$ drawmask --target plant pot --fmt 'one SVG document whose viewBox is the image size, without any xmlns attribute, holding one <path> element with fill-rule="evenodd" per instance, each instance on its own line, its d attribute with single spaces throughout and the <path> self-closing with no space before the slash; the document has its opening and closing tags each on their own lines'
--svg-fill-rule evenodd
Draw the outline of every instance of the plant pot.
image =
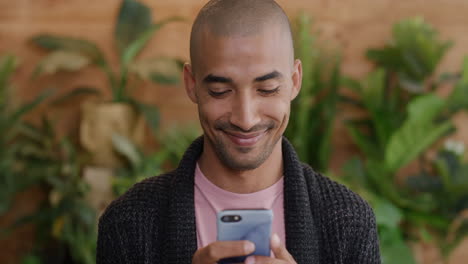
<svg viewBox="0 0 468 264">
<path fill-rule="evenodd" d="M 111 201 L 115 199 L 112 189 L 113 170 L 108 168 L 88 166 L 84 168 L 83 174 L 83 178 L 86 183 L 90 186 L 90 190 L 86 195 L 86 199 L 91 206 L 95 209 L 99 217 L 101 216 L 105 209 L 110 203 Z"/>
<path fill-rule="evenodd" d="M 94 165 L 114 168 L 122 166 L 123 160 L 114 150 L 112 142 L 112 134 L 117 133 L 128 138 L 137 144 L 141 145 L 144 139 L 144 117 L 140 114 L 130 105 L 123 103 L 105 103 L 93 101 L 85 101 L 82 106 L 82 117 L 80 127 L 80 142 L 84 149 L 88 151 L 91 155 L 91 163 Z"/>
</svg>

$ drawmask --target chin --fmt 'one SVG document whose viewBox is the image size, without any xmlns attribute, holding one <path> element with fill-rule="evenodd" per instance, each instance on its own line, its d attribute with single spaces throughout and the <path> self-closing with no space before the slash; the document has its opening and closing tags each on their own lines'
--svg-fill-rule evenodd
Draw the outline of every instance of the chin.
<svg viewBox="0 0 468 264">
<path fill-rule="evenodd" d="M 252 147 L 248 147 L 226 146 L 216 146 L 215 150 L 218 157 L 225 166 L 233 170 L 242 171 L 251 170 L 255 169 L 259 167 L 268 159 L 271 154 L 274 147 L 264 146 L 264 144 L 259 144 Z"/>
<path fill-rule="evenodd" d="M 223 164 L 227 167 L 232 170 L 239 171 L 246 171 L 253 170 L 259 167 L 263 164 L 265 160 L 251 160 L 247 161 L 243 160 L 242 161 L 231 159 L 222 160 Z"/>
</svg>

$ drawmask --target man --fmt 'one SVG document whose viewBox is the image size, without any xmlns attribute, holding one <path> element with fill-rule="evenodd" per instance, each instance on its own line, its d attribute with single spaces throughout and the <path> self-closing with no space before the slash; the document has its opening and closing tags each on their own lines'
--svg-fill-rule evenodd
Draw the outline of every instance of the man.
<svg viewBox="0 0 468 264">
<path fill-rule="evenodd" d="M 191 63 L 184 66 L 184 81 L 188 96 L 198 107 L 200 121 L 204 134 L 189 147 L 176 170 L 138 183 L 125 194 L 110 205 L 100 219 L 97 258 L 98 263 L 215 263 L 223 258 L 246 255 L 254 252 L 254 245 L 248 241 L 216 241 L 216 212 L 226 209 L 268 208 L 274 210 L 273 235 L 271 241 L 272 256 L 250 256 L 245 263 L 380 263 L 378 244 L 374 215 L 368 204 L 351 191 L 315 172 L 308 165 L 300 163 L 290 143 L 282 136 L 288 123 L 291 102 L 300 91 L 302 75 L 301 62 L 294 59 L 293 46 L 289 21 L 282 9 L 273 0 L 211 0 L 200 12 L 193 25 L 190 43 Z"/>
</svg>

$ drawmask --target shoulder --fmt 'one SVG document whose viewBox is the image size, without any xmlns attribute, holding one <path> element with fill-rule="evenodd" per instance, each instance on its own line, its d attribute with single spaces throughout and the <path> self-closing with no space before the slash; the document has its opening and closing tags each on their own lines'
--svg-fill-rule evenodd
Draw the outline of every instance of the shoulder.
<svg viewBox="0 0 468 264">
<path fill-rule="evenodd" d="M 315 196 L 316 204 L 320 209 L 321 217 L 329 223 L 344 223 L 358 225 L 370 227 L 375 226 L 375 216 L 371 207 L 367 201 L 345 186 L 321 174 L 316 172 L 307 164 L 302 164 L 304 174 L 308 183 L 309 195 Z"/>
<path fill-rule="evenodd" d="M 110 203 L 102 215 L 99 220 L 100 224 L 103 222 L 123 222 L 127 220 L 134 220 L 137 215 L 148 215 L 157 216 L 159 211 L 164 210 L 169 195 L 170 187 L 175 177 L 174 171 L 157 176 L 153 176 L 135 184 L 125 193 Z"/>
</svg>

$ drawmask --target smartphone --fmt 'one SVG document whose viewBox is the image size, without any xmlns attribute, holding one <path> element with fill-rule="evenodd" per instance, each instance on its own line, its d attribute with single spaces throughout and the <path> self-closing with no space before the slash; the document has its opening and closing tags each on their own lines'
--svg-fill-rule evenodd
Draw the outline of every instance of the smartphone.
<svg viewBox="0 0 468 264">
<path fill-rule="evenodd" d="M 250 255 L 270 256 L 270 243 L 273 215 L 272 210 L 262 209 L 250 209 L 246 210 L 225 210 L 217 213 L 217 240 L 221 241 L 244 240 L 249 240 L 255 244 L 255 251 Z M 244 262 L 247 256 L 239 256 L 237 257 L 227 258 L 220 261 L 217 263 L 235 263 Z"/>
</svg>

